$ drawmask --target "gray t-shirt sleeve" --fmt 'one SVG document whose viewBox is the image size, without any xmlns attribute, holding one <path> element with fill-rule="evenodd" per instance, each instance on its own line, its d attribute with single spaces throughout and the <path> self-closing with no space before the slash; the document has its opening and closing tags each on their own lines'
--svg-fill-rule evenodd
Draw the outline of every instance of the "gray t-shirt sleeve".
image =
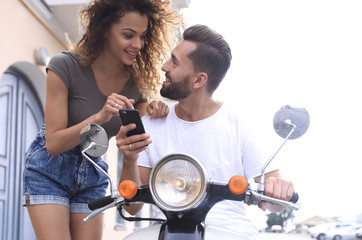
<svg viewBox="0 0 362 240">
<path fill-rule="evenodd" d="M 68 89 L 71 87 L 71 78 L 72 74 L 74 71 L 75 65 L 70 56 L 64 53 L 60 53 L 51 58 L 48 65 L 46 69 L 46 71 L 50 70 L 54 72 L 63 82 Z"/>
</svg>

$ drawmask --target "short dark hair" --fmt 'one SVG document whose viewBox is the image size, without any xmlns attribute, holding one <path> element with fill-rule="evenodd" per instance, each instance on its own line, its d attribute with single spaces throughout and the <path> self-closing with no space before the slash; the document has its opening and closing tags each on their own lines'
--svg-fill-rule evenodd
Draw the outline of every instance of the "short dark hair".
<svg viewBox="0 0 362 240">
<path fill-rule="evenodd" d="M 225 76 L 230 66 L 232 57 L 231 50 L 228 43 L 225 40 L 222 35 L 221 35 L 208 27 L 204 25 L 193 25 L 185 30 L 183 34 L 183 40 L 188 41 L 194 42 L 197 46 L 195 50 L 191 52 L 188 56 L 192 61 L 194 68 L 196 72 L 204 72 L 208 74 L 208 89 L 210 93 L 213 93 L 217 88 L 222 80 Z"/>
</svg>

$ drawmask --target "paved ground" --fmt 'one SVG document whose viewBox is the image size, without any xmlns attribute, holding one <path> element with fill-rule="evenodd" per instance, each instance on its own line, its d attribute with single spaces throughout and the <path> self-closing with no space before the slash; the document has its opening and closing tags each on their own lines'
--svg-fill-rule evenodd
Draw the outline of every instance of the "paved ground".
<svg viewBox="0 0 362 240">
<path fill-rule="evenodd" d="M 259 240 L 312 240 L 312 238 L 305 234 L 297 234 L 279 233 L 262 233 Z"/>
</svg>

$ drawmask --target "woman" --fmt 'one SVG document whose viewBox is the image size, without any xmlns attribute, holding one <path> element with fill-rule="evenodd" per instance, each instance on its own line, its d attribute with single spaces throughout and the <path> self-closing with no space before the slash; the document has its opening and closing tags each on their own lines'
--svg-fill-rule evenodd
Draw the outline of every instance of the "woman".
<svg viewBox="0 0 362 240">
<path fill-rule="evenodd" d="M 160 64 L 172 46 L 173 41 L 170 36 L 175 36 L 175 29 L 180 22 L 178 16 L 171 10 L 169 1 L 159 0 L 93 0 L 80 14 L 86 32 L 74 48 L 74 52 L 64 52 L 53 57 L 47 68 L 47 96 L 45 110 L 45 125 L 31 145 L 26 155 L 26 164 L 24 172 L 24 190 L 23 203 L 27 208 L 38 240 L 61 239 L 102 239 L 103 216 L 99 216 L 86 224 L 81 221 L 90 211 L 87 206 L 88 201 L 105 195 L 108 182 L 81 154 L 79 146 L 79 136 L 81 128 L 88 123 L 96 123 L 102 125 L 110 138 L 116 135 L 121 125 L 118 109 L 137 108 L 143 116 L 148 111 L 153 117 L 164 116 L 169 112 L 165 103 L 154 101 L 149 106 L 146 99 L 156 95 L 158 88 Z M 95 159 L 102 168 L 107 170 L 107 164 L 99 159 Z"/>
</svg>

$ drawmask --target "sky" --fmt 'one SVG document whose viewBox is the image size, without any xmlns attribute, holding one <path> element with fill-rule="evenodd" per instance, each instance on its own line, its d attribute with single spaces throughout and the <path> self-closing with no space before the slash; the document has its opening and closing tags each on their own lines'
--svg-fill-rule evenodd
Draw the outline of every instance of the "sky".
<svg viewBox="0 0 362 240">
<path fill-rule="evenodd" d="M 337 0 L 306 0 L 302 1 L 286 0 L 263 0 L 255 1 L 233 0 L 191 0 L 189 8 L 183 10 L 184 18 L 187 25 L 204 24 L 222 34 L 230 45 L 233 56 L 231 67 L 220 87 L 214 94 L 215 98 L 234 103 L 237 110 L 255 121 L 271 156 L 282 142 L 281 138 L 274 133 L 272 122 L 274 114 L 281 106 L 287 105 L 306 108 L 310 116 L 310 126 L 306 134 L 298 139 L 288 141 L 274 161 L 280 165 L 283 177 L 293 182 L 299 194 L 302 207 L 296 214 L 303 218 L 319 215 L 325 217 L 340 216 L 344 218 L 354 218 L 358 214 L 362 214 L 362 138 L 362 1 Z"/>
</svg>

